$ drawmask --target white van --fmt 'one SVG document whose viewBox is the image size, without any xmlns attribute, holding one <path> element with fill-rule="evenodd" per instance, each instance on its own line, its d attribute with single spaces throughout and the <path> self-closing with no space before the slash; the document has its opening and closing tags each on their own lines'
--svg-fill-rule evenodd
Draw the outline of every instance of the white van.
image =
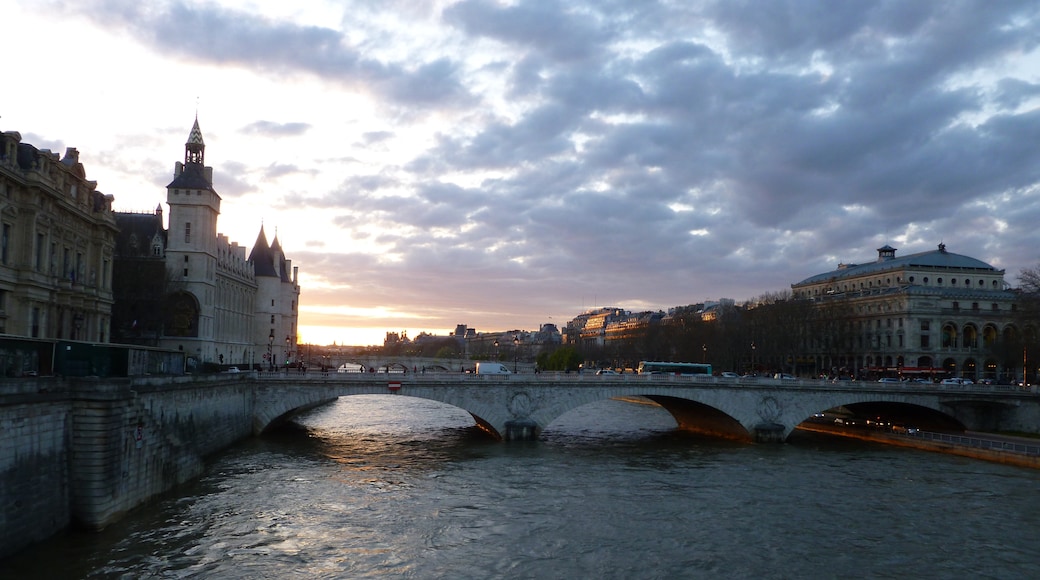
<svg viewBox="0 0 1040 580">
<path fill-rule="evenodd" d="M 496 374 L 512 374 L 510 370 L 503 364 L 495 362 L 476 362 L 476 374 L 483 374 L 487 375 Z"/>
</svg>

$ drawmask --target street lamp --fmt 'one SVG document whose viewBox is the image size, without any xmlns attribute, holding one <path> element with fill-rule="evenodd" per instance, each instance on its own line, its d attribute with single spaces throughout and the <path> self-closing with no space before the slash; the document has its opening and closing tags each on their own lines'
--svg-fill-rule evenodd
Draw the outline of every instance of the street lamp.
<svg viewBox="0 0 1040 580">
<path fill-rule="evenodd" d="M 517 369 L 518 365 L 518 355 L 520 342 L 519 335 L 515 335 L 513 340 L 514 344 L 514 374 L 518 373 Z"/>
<path fill-rule="evenodd" d="M 495 349 L 495 361 L 499 360 L 499 348 L 500 344 L 497 338 L 493 343 L 493 345 Z"/>
<path fill-rule="evenodd" d="M 285 350 L 286 362 L 285 364 L 287 374 L 288 372 L 289 366 L 290 350 L 290 346 L 291 340 L 288 334 L 285 339 L 286 346 Z"/>
<path fill-rule="evenodd" d="M 751 356 L 751 374 L 755 376 L 755 357 L 756 345 L 753 341 L 751 344 L 752 353 Z"/>
<path fill-rule="evenodd" d="M 273 329 L 272 329 L 269 335 L 269 342 L 268 347 L 267 358 L 269 366 L 269 370 L 273 372 L 273 342 L 274 338 Z"/>
<path fill-rule="evenodd" d="M 707 348 L 706 344 L 702 344 L 702 363 L 706 363 L 706 356 Z"/>
</svg>

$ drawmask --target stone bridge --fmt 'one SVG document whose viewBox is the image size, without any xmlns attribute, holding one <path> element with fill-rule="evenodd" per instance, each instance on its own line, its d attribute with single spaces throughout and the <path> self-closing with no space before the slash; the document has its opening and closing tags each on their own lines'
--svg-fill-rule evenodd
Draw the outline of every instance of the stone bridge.
<svg viewBox="0 0 1040 580">
<path fill-rule="evenodd" d="M 376 394 L 416 397 L 449 404 L 471 413 L 479 427 L 495 437 L 507 440 L 535 439 L 558 416 L 588 403 L 611 398 L 642 396 L 655 402 L 672 414 L 679 428 L 728 438 L 766 442 L 783 442 L 797 425 L 824 411 L 840 407 L 916 422 L 918 427 L 1036 432 L 1040 426 L 1040 397 L 1035 393 L 1011 386 L 849 382 L 837 383 L 813 380 L 737 379 L 659 375 L 526 374 L 514 375 L 480 375 L 456 373 L 289 373 L 262 374 L 257 381 L 253 433 L 258 433 L 296 413 L 349 395 Z"/>
</svg>

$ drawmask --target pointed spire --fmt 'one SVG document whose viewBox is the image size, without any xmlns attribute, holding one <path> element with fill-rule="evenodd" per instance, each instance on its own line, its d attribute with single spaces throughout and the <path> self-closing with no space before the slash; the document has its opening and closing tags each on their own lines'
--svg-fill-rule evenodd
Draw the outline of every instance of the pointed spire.
<svg viewBox="0 0 1040 580">
<path fill-rule="evenodd" d="M 197 115 L 185 146 L 185 165 L 193 163 L 204 165 L 204 155 L 205 145 L 199 124 Z"/>
</svg>

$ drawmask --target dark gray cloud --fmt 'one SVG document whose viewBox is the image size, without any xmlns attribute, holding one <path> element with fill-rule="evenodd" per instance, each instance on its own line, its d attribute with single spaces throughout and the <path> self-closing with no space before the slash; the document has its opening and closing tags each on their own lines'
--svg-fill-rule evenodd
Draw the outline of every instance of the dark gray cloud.
<svg viewBox="0 0 1040 580">
<path fill-rule="evenodd" d="M 455 64 L 446 58 L 390 63 L 366 55 L 364 49 L 351 43 L 350 39 L 337 29 L 278 21 L 206 2 L 199 3 L 176 0 L 142 3 L 132 0 L 90 0 L 79 2 L 62 3 L 64 8 L 90 19 L 102 27 L 127 31 L 158 52 L 206 63 L 234 65 L 277 76 L 305 73 L 360 90 L 372 91 L 396 104 L 415 107 L 432 106 L 461 106 L 470 101 L 471 97 L 456 75 Z"/>
</svg>

